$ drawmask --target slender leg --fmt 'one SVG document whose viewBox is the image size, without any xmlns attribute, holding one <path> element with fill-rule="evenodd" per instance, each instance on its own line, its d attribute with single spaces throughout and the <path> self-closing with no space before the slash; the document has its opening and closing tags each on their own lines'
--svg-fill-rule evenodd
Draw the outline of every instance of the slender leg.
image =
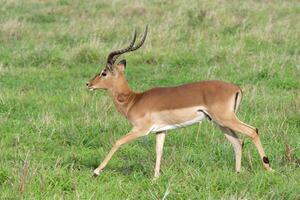
<svg viewBox="0 0 300 200">
<path fill-rule="evenodd" d="M 100 173 L 105 167 L 115 152 L 124 144 L 134 140 L 138 138 L 147 134 L 148 130 L 136 130 L 134 129 L 126 135 L 122 137 L 118 140 L 116 141 L 111 150 L 100 165 L 94 170 L 94 176 L 98 176 Z"/>
<path fill-rule="evenodd" d="M 165 137 L 166 132 L 165 134 L 165 132 L 161 132 L 156 134 L 156 161 L 155 170 L 154 179 L 158 178 L 160 174 L 160 168 L 161 160 L 163 152 L 163 148 Z"/>
<path fill-rule="evenodd" d="M 251 138 L 256 147 L 258 151 L 262 161 L 263 161 L 263 165 L 268 171 L 272 171 L 272 168 L 270 167 L 269 160 L 265 154 L 263 147 L 262 147 L 260 139 L 257 133 L 257 129 L 240 121 L 235 117 L 234 119 L 223 121 L 224 126 L 225 126 L 235 131 L 242 133 Z"/>
<path fill-rule="evenodd" d="M 242 148 L 242 142 L 238 137 L 236 133 L 230 129 L 225 127 L 219 126 L 221 130 L 225 133 L 225 136 L 229 141 L 232 145 L 234 149 L 235 153 L 236 167 L 236 172 L 239 173 L 241 168 L 241 164 Z"/>
</svg>

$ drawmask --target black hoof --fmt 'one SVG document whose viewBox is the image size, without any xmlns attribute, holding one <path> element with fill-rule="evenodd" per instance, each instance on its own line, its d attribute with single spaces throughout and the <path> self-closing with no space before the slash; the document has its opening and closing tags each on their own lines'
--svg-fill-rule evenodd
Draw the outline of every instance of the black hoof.
<svg viewBox="0 0 300 200">
<path fill-rule="evenodd" d="M 265 164 L 269 164 L 270 162 L 268 158 L 267 157 L 263 157 L 263 161 Z"/>
</svg>

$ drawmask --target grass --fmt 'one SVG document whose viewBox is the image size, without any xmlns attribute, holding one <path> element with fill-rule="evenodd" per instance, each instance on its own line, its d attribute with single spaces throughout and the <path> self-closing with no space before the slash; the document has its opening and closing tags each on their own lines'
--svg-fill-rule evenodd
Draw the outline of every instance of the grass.
<svg viewBox="0 0 300 200">
<path fill-rule="evenodd" d="M 188 1 L 114 1 L 110 3 L 103 1 L 72 1 L 64 0 L 30 1 L 3 0 L 0 11 L 0 199 L 300 199 L 300 124 L 300 4 L 296 1 Z M 156 181 L 152 181 L 155 158 L 155 136 L 151 135 L 123 147 L 115 155 L 101 176 L 96 179 L 91 178 L 92 171 L 102 160 L 111 147 L 113 142 L 130 130 L 130 126 L 116 110 L 108 96 L 103 91 L 91 92 L 86 90 L 85 82 L 103 68 L 107 54 L 112 50 L 127 45 L 135 26 L 140 34 L 147 23 L 151 29 L 145 45 L 137 52 L 125 55 L 128 65 L 126 73 L 131 87 L 138 92 L 156 86 L 170 86 L 205 79 L 217 79 L 233 82 L 241 86 L 244 96 L 238 116 L 244 121 L 259 128 L 263 145 L 274 169 L 275 173 L 267 173 L 263 168 L 257 152 L 250 140 L 243 137 L 245 144 L 242 162 L 242 171 L 239 175 L 234 172 L 234 159 L 233 150 L 220 131 L 208 122 L 169 132 L 166 139 L 161 177 Z"/>
</svg>

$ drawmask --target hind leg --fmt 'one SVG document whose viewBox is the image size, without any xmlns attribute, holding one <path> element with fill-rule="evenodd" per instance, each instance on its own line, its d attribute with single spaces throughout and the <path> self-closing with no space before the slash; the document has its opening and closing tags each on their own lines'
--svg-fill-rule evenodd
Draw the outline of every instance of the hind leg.
<svg viewBox="0 0 300 200">
<path fill-rule="evenodd" d="M 265 154 L 264 150 L 261 144 L 260 137 L 259 138 L 257 129 L 249 125 L 242 122 L 235 116 L 234 116 L 230 119 L 222 120 L 222 125 L 231 129 L 238 132 L 242 133 L 251 138 L 252 141 L 255 145 L 259 153 L 260 157 L 263 162 L 263 166 L 267 169 L 266 170 L 270 171 L 272 170 L 270 166 L 269 160 Z"/>
<path fill-rule="evenodd" d="M 219 128 L 224 132 L 225 136 L 232 145 L 234 149 L 235 154 L 236 168 L 236 172 L 239 173 L 241 168 L 241 164 L 242 148 L 243 144 L 241 140 L 240 140 L 235 132 L 228 128 L 224 127 L 223 127 L 219 125 Z"/>
</svg>

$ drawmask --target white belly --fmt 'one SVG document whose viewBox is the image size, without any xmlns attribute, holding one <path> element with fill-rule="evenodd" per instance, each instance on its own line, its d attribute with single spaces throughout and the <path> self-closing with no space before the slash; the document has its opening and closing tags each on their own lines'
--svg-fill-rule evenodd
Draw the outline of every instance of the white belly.
<svg viewBox="0 0 300 200">
<path fill-rule="evenodd" d="M 187 120 L 184 121 L 176 120 L 173 121 L 181 121 L 178 123 L 164 123 L 154 124 L 151 131 L 152 132 L 157 133 L 155 132 L 160 132 L 169 130 L 174 129 L 185 127 L 193 124 L 198 123 L 202 121 L 206 118 L 206 115 L 202 112 L 200 112 L 196 109 L 192 109 L 192 113 L 191 111 L 190 113 L 192 117 Z M 176 117 L 175 115 L 174 117 Z"/>
</svg>

